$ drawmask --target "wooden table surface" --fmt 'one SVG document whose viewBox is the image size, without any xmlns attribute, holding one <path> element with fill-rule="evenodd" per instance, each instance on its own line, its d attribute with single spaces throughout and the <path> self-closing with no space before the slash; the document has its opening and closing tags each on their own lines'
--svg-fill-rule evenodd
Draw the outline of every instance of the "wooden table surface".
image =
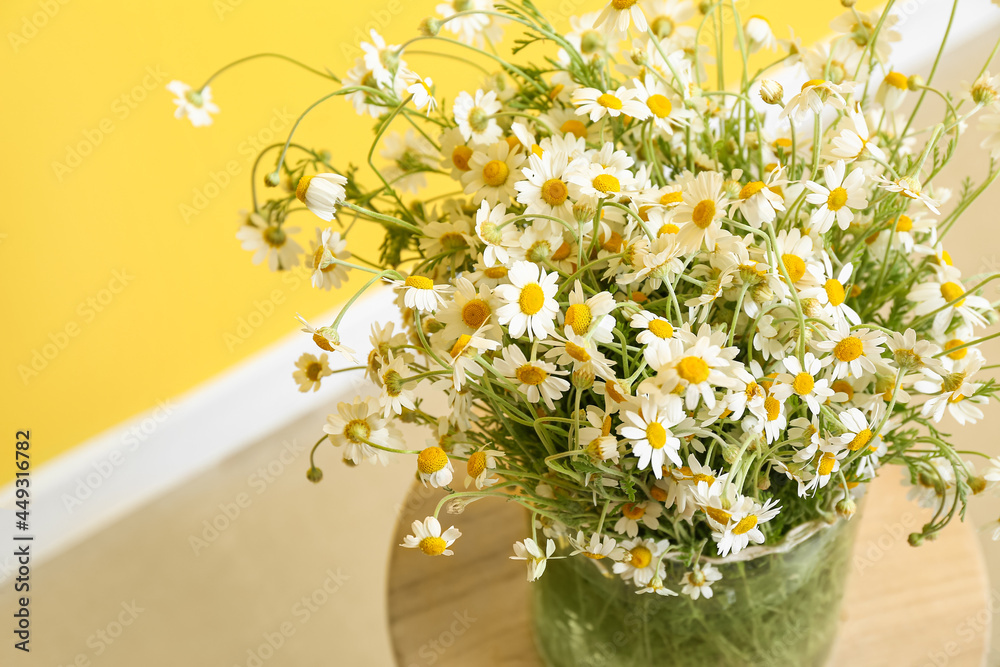
<svg viewBox="0 0 1000 667">
<path fill-rule="evenodd" d="M 1000 601 L 1000 592 L 989 593 L 984 560 L 973 529 L 969 525 L 954 523 L 935 540 L 915 549 L 907 544 L 907 536 L 923 523 L 924 511 L 907 500 L 897 471 L 889 468 L 872 485 L 860 526 L 831 667 L 978 667 L 985 664 L 990 642 L 991 607 Z M 451 557 L 428 558 L 417 550 L 396 548 L 390 560 L 388 614 L 396 658 L 400 667 L 542 667 L 534 647 L 529 612 L 529 587 L 522 562 L 508 560 L 514 541 L 526 537 L 525 513 L 518 505 L 487 498 L 469 506 L 463 515 L 440 515 L 443 528 L 455 524 L 462 532 Z M 442 493 L 415 485 L 401 514 L 394 543 L 399 544 L 413 520 L 431 514 Z"/>
</svg>

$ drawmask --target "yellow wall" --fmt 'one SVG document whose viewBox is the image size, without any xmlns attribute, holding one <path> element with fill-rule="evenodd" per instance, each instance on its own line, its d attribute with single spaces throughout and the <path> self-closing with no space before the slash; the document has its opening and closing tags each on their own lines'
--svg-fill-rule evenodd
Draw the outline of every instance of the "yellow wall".
<svg viewBox="0 0 1000 667">
<path fill-rule="evenodd" d="M 180 0 L 156 4 L 121 0 L 3 0 L 0 17 L 5 37 L 0 53 L 4 95 L 0 179 L 6 197 L 0 225 L 0 282 L 3 295 L 3 366 L 0 444 L 0 484 L 13 478 L 12 451 L 15 429 L 31 428 L 35 466 L 71 448 L 92 435 L 197 385 L 296 328 L 295 311 L 312 317 L 329 309 L 345 295 L 313 291 L 301 274 L 290 279 L 253 266 L 235 239 L 238 209 L 247 207 L 253 145 L 283 138 L 296 114 L 329 89 L 324 80 L 276 61 L 256 61 L 223 75 L 212 87 L 222 113 L 211 128 L 195 128 L 172 117 L 171 95 L 163 88 L 174 77 L 195 85 L 221 64 L 256 51 L 279 51 L 341 74 L 352 64 L 362 32 L 375 26 L 396 43 L 412 35 L 419 20 L 431 13 L 438 0 L 301 1 L 274 4 L 257 0 Z M 341 159 L 358 158 L 372 134 L 344 101 L 331 101 L 308 119 L 300 135 L 308 142 L 332 149 Z M 825 33 L 830 19 L 843 10 L 835 0 L 737 0 L 742 13 L 768 15 L 781 37 L 790 23 L 807 42 Z M 272 312 L 248 338 L 233 343 L 239 325 L 259 307 Z M 454 79 L 452 62 L 410 62 L 441 83 Z M 597 0 L 535 0 L 542 9 L 577 6 L 579 12 L 601 7 Z M 302 218 L 305 227 L 311 240 L 312 219 Z"/>
</svg>

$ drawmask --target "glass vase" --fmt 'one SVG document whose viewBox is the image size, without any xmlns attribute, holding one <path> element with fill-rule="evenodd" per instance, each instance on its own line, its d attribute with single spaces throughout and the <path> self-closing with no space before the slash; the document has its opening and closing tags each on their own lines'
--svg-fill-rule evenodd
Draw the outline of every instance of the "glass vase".
<svg viewBox="0 0 1000 667">
<path fill-rule="evenodd" d="M 636 587 L 611 573 L 610 560 L 596 561 L 579 556 L 551 562 L 544 575 L 532 585 L 536 642 L 544 662 L 551 667 L 648 667 L 652 665 L 732 667 L 823 667 L 832 647 L 838 627 L 839 611 L 859 517 L 851 520 L 805 527 L 774 548 L 761 547 L 741 553 L 743 560 L 702 559 L 718 568 L 723 577 L 713 585 L 713 597 L 693 600 L 683 594 L 675 597 L 636 593 Z M 667 573 L 663 584 L 679 593 L 686 567 L 678 561 L 665 561 Z"/>
</svg>

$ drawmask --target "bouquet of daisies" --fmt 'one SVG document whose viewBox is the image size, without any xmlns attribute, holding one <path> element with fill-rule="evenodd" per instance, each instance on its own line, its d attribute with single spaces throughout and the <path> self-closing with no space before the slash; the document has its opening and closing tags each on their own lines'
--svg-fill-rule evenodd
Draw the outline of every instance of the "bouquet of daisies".
<svg viewBox="0 0 1000 667">
<path fill-rule="evenodd" d="M 432 556 L 452 554 L 461 532 L 442 528 L 441 511 L 457 513 L 474 501 L 491 496 L 522 504 L 533 516 L 530 536 L 512 546 L 535 580 L 562 541 L 566 554 L 601 559 L 642 592 L 709 596 L 718 574 L 701 556 L 735 559 L 779 543 L 793 531 L 852 517 L 866 483 L 886 464 L 906 466 L 914 500 L 937 511 L 909 541 L 916 546 L 964 511 L 967 499 L 1000 479 L 1000 465 L 957 450 L 943 428 L 975 422 L 997 390 L 979 347 L 997 313 L 982 291 L 997 275 L 964 277 L 945 249 L 946 238 L 967 207 L 1000 175 L 1000 79 L 981 67 L 962 91 L 942 92 L 929 77 L 893 70 L 894 16 L 849 9 L 833 23 L 834 38 L 811 49 L 776 38 L 765 18 L 742 19 L 730 1 L 613 0 L 598 11 L 555 25 L 528 0 L 467 0 L 441 5 L 406 44 L 389 44 L 376 32 L 344 78 L 285 59 L 335 83 L 321 101 L 341 97 L 374 123 L 375 139 L 363 169 L 291 140 L 265 149 L 277 163 L 262 178 L 270 198 L 256 199 L 237 237 L 276 271 L 306 264 L 317 289 L 339 288 L 350 275 L 368 280 L 331 323 L 304 326 L 322 352 L 303 354 L 293 376 L 306 392 L 337 371 L 365 371 L 375 391 L 338 405 L 315 448 L 330 446 L 353 465 L 407 458 L 423 484 L 445 490 L 434 516 L 416 522 L 402 545 Z M 339 336 L 357 295 L 378 284 L 396 290 L 401 318 L 373 326 L 366 363 Z M 974 115 L 985 130 L 987 176 L 949 191 L 937 182 Z M 483 68 L 482 85 L 444 101 L 430 76 L 433 66 Z M 178 115 L 206 125 L 216 110 L 207 84 L 196 90 L 174 81 Z M 289 215 L 306 207 L 321 220 L 308 253 L 295 241 Z M 360 223 L 381 229 L 378 255 L 350 242 Z M 409 450 L 398 424 L 427 428 L 434 445 Z M 692 569 L 681 582 L 664 580 L 664 559 L 686 561 Z M 405 58 L 415 49 L 440 58 L 418 75 Z M 941 110 L 937 124 L 923 128 L 913 120 L 920 105 Z M 753 72 L 748 63 L 754 53 L 775 52 L 769 65 Z M 736 49 L 740 67 L 725 69 L 726 54 Z M 517 33 L 512 48 L 501 48 L 503 31 Z M 309 480 L 323 477 L 312 457 Z"/>
</svg>

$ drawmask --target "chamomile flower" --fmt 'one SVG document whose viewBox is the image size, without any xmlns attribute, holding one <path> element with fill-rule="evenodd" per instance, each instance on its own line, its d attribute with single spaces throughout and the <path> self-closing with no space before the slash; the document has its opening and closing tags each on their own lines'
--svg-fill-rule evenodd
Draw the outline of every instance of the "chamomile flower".
<svg viewBox="0 0 1000 667">
<path fill-rule="evenodd" d="M 412 102 L 417 110 L 423 110 L 426 106 L 426 112 L 429 116 L 437 107 L 437 102 L 433 94 L 433 89 L 434 83 L 432 78 L 415 76 L 411 81 L 406 90 L 412 97 Z"/>
<path fill-rule="evenodd" d="M 488 201 L 492 205 L 500 204 L 508 205 L 516 192 L 514 185 L 518 181 L 519 168 L 526 158 L 518 151 L 512 151 L 506 142 L 500 141 L 486 148 L 478 149 L 474 152 L 469 162 L 469 170 L 461 176 L 466 194 L 472 194 L 474 203 L 478 204 L 483 201 Z"/>
<path fill-rule="evenodd" d="M 641 34 L 646 32 L 648 28 L 646 18 L 637 0 L 611 0 L 607 6 L 595 22 L 595 27 L 604 26 L 609 32 L 622 34 L 627 33 L 630 25 L 634 22 L 637 33 Z"/>
<path fill-rule="evenodd" d="M 455 470 L 447 454 L 441 447 L 435 445 L 422 449 L 418 455 L 416 464 L 419 478 L 424 485 L 434 488 L 440 488 L 450 485 Z"/>
<path fill-rule="evenodd" d="M 693 600 L 697 600 L 701 597 L 708 599 L 713 598 L 713 592 L 712 585 L 717 581 L 721 580 L 722 576 L 718 569 L 710 564 L 696 564 L 693 568 L 683 576 L 679 583 L 682 585 L 681 593 L 688 596 Z"/>
<path fill-rule="evenodd" d="M 777 441 L 787 426 L 787 417 L 785 413 L 785 401 L 782 394 L 769 391 L 766 396 L 763 403 L 764 417 L 749 424 L 751 431 L 759 433 L 763 429 L 768 444 Z"/>
<path fill-rule="evenodd" d="M 348 268 L 334 260 L 345 261 L 351 257 L 351 253 L 347 249 L 347 241 L 341 237 L 340 233 L 328 228 L 320 232 L 318 229 L 318 238 L 313 254 L 311 283 L 313 287 L 328 290 L 332 288 L 339 289 L 348 276 Z"/>
<path fill-rule="evenodd" d="M 488 285 L 480 283 L 478 289 L 464 276 L 460 276 L 454 280 L 455 289 L 450 300 L 446 301 L 437 313 L 437 319 L 445 326 L 440 335 L 444 340 L 452 341 L 462 335 L 478 335 L 495 340 L 500 340 L 500 331 L 490 321 L 498 307 L 497 301 Z"/>
<path fill-rule="evenodd" d="M 397 288 L 403 290 L 404 307 L 424 312 L 434 312 L 444 301 L 444 295 L 448 294 L 452 288 L 446 284 L 435 284 L 428 276 L 412 275 L 403 280 L 386 280 Z"/>
<path fill-rule="evenodd" d="M 855 169 L 845 176 L 846 166 L 843 161 L 840 160 L 824 168 L 824 185 L 808 180 L 804 186 L 812 192 L 806 196 L 806 201 L 819 207 L 810 215 L 810 224 L 818 234 L 826 233 L 835 221 L 840 229 L 846 229 L 854 219 L 854 210 L 860 210 L 869 206 L 864 186 L 865 179 L 864 172 L 860 169 Z"/>
<path fill-rule="evenodd" d="M 519 232 L 515 224 L 510 224 L 510 220 L 516 216 L 512 214 L 508 215 L 504 204 L 497 204 L 491 207 L 489 203 L 484 200 L 477 211 L 476 216 L 475 232 L 478 239 L 484 243 L 483 260 L 487 265 L 497 264 L 508 265 L 511 261 L 510 249 L 519 245 Z"/>
<path fill-rule="evenodd" d="M 293 378 L 298 383 L 300 392 L 319 391 L 322 378 L 334 374 L 328 363 L 328 354 L 323 354 L 319 357 L 305 352 L 295 363 L 297 370 L 293 372 Z"/>
<path fill-rule="evenodd" d="M 622 86 L 616 90 L 604 91 L 593 88 L 582 87 L 574 91 L 572 97 L 572 102 L 577 109 L 576 113 L 583 116 L 588 116 L 591 123 L 596 122 L 607 116 L 616 118 L 622 115 L 640 120 L 647 118 L 651 113 L 650 109 L 642 102 L 638 100 L 636 91 Z"/>
<path fill-rule="evenodd" d="M 871 132 L 864 114 L 857 106 L 845 116 L 846 122 L 850 123 L 851 127 L 841 128 L 838 134 L 830 140 L 829 158 L 843 160 L 849 162 L 870 157 L 883 162 L 886 161 L 886 155 L 877 144 L 877 132 Z"/>
<path fill-rule="evenodd" d="M 650 530 L 656 531 L 659 527 L 659 517 L 662 511 L 662 506 L 654 501 L 642 501 L 634 503 L 626 503 L 621 506 L 622 515 L 616 522 L 614 528 L 615 532 L 633 537 L 637 537 L 640 523 Z"/>
<path fill-rule="evenodd" d="M 347 179 L 343 175 L 332 173 L 321 173 L 313 175 L 306 175 L 301 177 L 297 185 L 295 194 L 297 199 L 307 206 L 309 210 L 322 219 L 328 222 L 332 219 L 338 206 L 345 200 Z"/>
<path fill-rule="evenodd" d="M 787 118 L 795 126 L 802 124 L 810 111 L 819 114 L 826 105 L 841 110 L 847 108 L 844 96 L 853 89 L 853 84 L 846 81 L 839 85 L 822 79 L 811 79 L 802 84 L 801 90 L 788 101 L 778 117 Z"/>
<path fill-rule="evenodd" d="M 936 358 L 941 352 L 941 348 L 931 341 L 924 339 L 918 339 L 916 333 L 912 328 L 908 328 L 904 333 L 892 332 L 887 342 L 887 346 L 892 353 L 894 361 L 902 371 L 927 368 L 940 374 L 946 372 L 945 367 L 941 360 Z"/>
<path fill-rule="evenodd" d="M 366 461 L 388 465 L 389 461 L 388 453 L 378 447 L 391 447 L 397 443 L 385 420 L 380 417 L 381 407 L 373 397 L 355 397 L 352 403 L 342 402 L 338 404 L 337 413 L 329 415 L 323 429 L 334 446 L 345 446 L 344 458 L 351 461 L 356 465 Z"/>
<path fill-rule="evenodd" d="M 671 340 L 667 347 L 658 349 L 656 361 L 652 366 L 657 372 L 655 376 L 644 381 L 641 387 L 684 396 L 687 409 L 693 410 L 702 399 L 710 410 L 716 405 L 715 387 L 732 387 L 733 379 L 729 373 L 737 349 L 733 347 L 723 348 L 721 344 L 725 344 L 725 333 L 720 337 L 712 333 L 710 326 L 706 324 L 695 334 L 688 334 L 684 341 L 680 337 Z"/>
<path fill-rule="evenodd" d="M 555 407 L 553 401 L 559 399 L 569 389 L 570 383 L 558 376 L 567 374 L 551 363 L 538 360 L 529 361 L 517 345 L 509 345 L 502 350 L 502 358 L 494 359 L 493 363 L 498 372 L 517 383 L 517 388 L 531 404 L 541 401 L 552 411 Z"/>
<path fill-rule="evenodd" d="M 759 503 L 748 497 L 742 497 L 731 507 L 729 520 L 724 530 L 713 532 L 712 536 L 717 544 L 719 556 L 725 557 L 729 555 L 738 553 L 748 546 L 750 542 L 757 544 L 763 544 L 765 540 L 764 535 L 758 527 L 777 516 L 780 511 L 777 499 L 769 499 L 763 504 Z"/>
<path fill-rule="evenodd" d="M 497 460 L 506 454 L 500 450 L 480 450 L 470 454 L 467 461 L 467 475 L 465 481 L 466 489 L 473 483 L 478 490 L 487 488 L 499 482 L 499 478 L 493 475 L 497 465 Z"/>
<path fill-rule="evenodd" d="M 865 372 L 874 373 L 876 369 L 874 361 L 880 358 L 882 353 L 882 345 L 887 338 L 884 334 L 864 328 L 851 330 L 845 321 L 839 321 L 829 333 L 829 340 L 812 342 L 813 347 L 819 351 L 832 353 L 833 359 L 832 380 L 850 376 L 859 377 Z"/>
<path fill-rule="evenodd" d="M 838 414 L 838 418 L 844 428 L 843 433 L 831 439 L 831 442 L 851 452 L 856 452 L 871 447 L 877 447 L 878 443 L 871 440 L 876 432 L 884 414 L 884 410 L 880 406 L 873 410 L 871 420 L 860 410 L 856 408 L 850 408 Z"/>
<path fill-rule="evenodd" d="M 255 213 L 248 216 L 248 224 L 242 225 L 235 236 L 241 241 L 241 248 L 255 253 L 251 261 L 256 265 L 267 259 L 269 269 L 273 271 L 287 270 L 298 265 L 303 249 L 291 236 L 300 230 L 296 227 L 290 227 L 267 221 Z"/>
<path fill-rule="evenodd" d="M 612 432 L 612 419 L 611 414 L 591 404 L 586 410 L 588 426 L 580 426 L 578 434 L 578 440 L 581 446 L 596 460 L 618 462 L 620 455 L 618 440 Z"/>
<path fill-rule="evenodd" d="M 321 349 L 330 352 L 338 352 L 354 364 L 358 363 L 354 355 L 354 350 L 342 344 L 339 333 L 334 327 L 326 327 L 316 328 L 311 325 L 302 316 L 297 314 L 296 317 L 305 327 L 301 331 L 311 334 L 313 342 Z"/>
<path fill-rule="evenodd" d="M 819 414 L 822 405 L 828 401 L 836 392 L 830 388 L 828 379 L 817 377 L 830 358 L 818 359 L 810 352 L 806 352 L 801 363 L 797 358 L 790 356 L 785 358 L 782 362 L 787 373 L 777 375 L 777 380 L 781 383 L 774 386 L 771 392 L 782 401 L 793 394 L 806 403 L 813 414 Z"/>
<path fill-rule="evenodd" d="M 463 91 L 457 97 L 453 106 L 453 115 L 458 128 L 465 140 L 482 145 L 490 145 L 500 140 L 504 134 L 497 121 L 495 116 L 502 108 L 495 91 L 485 92 L 481 90 L 477 90 L 474 97 Z"/>
<path fill-rule="evenodd" d="M 765 223 L 772 223 L 776 218 L 777 212 L 785 210 L 783 197 L 780 193 L 780 187 L 783 182 L 782 177 L 784 166 L 770 171 L 765 181 L 751 181 L 741 188 L 738 195 L 738 201 L 731 206 L 730 216 L 738 209 L 751 226 L 758 229 Z"/>
<path fill-rule="evenodd" d="M 823 488 L 828 484 L 834 474 L 840 471 L 842 461 L 848 454 L 848 450 L 830 445 L 820 446 L 815 461 L 815 471 L 812 478 L 802 489 L 802 494 L 815 493 L 818 489 Z"/>
<path fill-rule="evenodd" d="M 489 351 L 498 350 L 501 344 L 498 340 L 491 340 L 480 335 L 482 327 L 472 334 L 462 334 L 455 341 L 448 352 L 452 366 L 452 383 L 455 391 L 461 391 L 468 377 L 479 377 L 482 373 L 482 368 L 475 359 L 476 355 Z"/>
<path fill-rule="evenodd" d="M 563 326 L 568 336 L 571 332 L 579 336 L 587 335 L 595 341 L 601 343 L 610 343 L 613 339 L 612 331 L 615 321 L 610 314 L 615 307 L 615 299 L 609 292 L 603 291 L 589 297 L 585 297 L 582 284 L 576 281 L 568 299 L 569 304 L 564 317 Z"/>
<path fill-rule="evenodd" d="M 575 537 L 568 538 L 573 549 L 570 556 L 581 555 L 594 560 L 602 560 L 606 558 L 616 561 L 622 560 L 626 552 L 624 548 L 618 545 L 617 540 L 610 536 L 593 533 L 588 540 L 584 531 L 578 531 Z"/>
<path fill-rule="evenodd" d="M 676 237 L 678 244 L 687 250 L 692 251 L 704 246 L 710 249 L 714 247 L 717 241 L 724 233 L 718 221 L 725 211 L 725 195 L 723 191 L 723 175 L 712 170 L 701 173 L 684 187 L 681 204 L 674 209 L 674 223 L 685 223 Z"/>
<path fill-rule="evenodd" d="M 556 548 L 555 542 L 551 539 L 547 539 L 544 553 L 538 544 L 531 538 L 527 538 L 523 541 L 514 542 L 513 548 L 515 555 L 510 557 L 511 560 L 521 560 L 526 561 L 527 569 L 527 578 L 528 582 L 536 581 L 544 573 L 548 559 L 552 558 Z"/>
<path fill-rule="evenodd" d="M 831 277 L 826 279 L 821 288 L 817 287 L 812 290 L 803 290 L 802 296 L 808 298 L 815 298 L 839 321 L 844 320 L 854 325 L 861 325 L 861 319 L 855 310 L 846 303 L 847 295 L 847 287 L 853 272 L 853 264 L 849 262 L 842 267 L 836 277 L 832 277 L 832 269 L 828 258 L 824 258 L 827 268 L 827 273 Z"/>
<path fill-rule="evenodd" d="M 987 396 L 974 396 L 981 385 L 970 380 L 983 364 L 982 356 L 971 357 L 967 365 L 958 370 L 941 374 L 925 368 L 923 372 L 926 377 L 914 384 L 914 389 L 922 393 L 933 395 L 922 405 L 921 414 L 937 423 L 941 420 L 946 410 L 959 424 L 974 423 L 983 418 L 983 412 L 978 406 L 988 401 Z"/>
<path fill-rule="evenodd" d="M 651 467 L 655 477 L 661 479 L 664 462 L 668 459 L 678 466 L 683 465 L 679 455 L 680 441 L 670 430 L 679 424 L 684 418 L 681 401 L 677 396 L 670 394 L 655 398 L 646 397 L 634 408 L 621 411 L 622 424 L 618 428 L 618 433 L 632 444 L 632 453 L 639 458 L 637 469 L 642 470 Z"/>
<path fill-rule="evenodd" d="M 636 99 L 646 105 L 647 113 L 645 117 L 651 120 L 653 126 L 667 135 L 673 134 L 674 129 L 685 125 L 692 114 L 684 107 L 683 102 L 674 91 L 661 81 L 648 74 L 643 80 L 634 79 Z"/>
<path fill-rule="evenodd" d="M 645 346 L 644 354 L 648 363 L 657 358 L 657 351 L 662 347 L 667 347 L 668 343 L 674 336 L 674 327 L 668 320 L 645 310 L 640 310 L 630 317 L 630 326 L 642 330 L 636 337 L 637 342 Z"/>
<path fill-rule="evenodd" d="M 497 312 L 498 321 L 502 325 L 507 326 L 510 336 L 515 339 L 527 333 L 529 340 L 544 339 L 553 331 L 553 322 L 560 308 L 554 297 L 558 289 L 557 282 L 559 276 L 555 272 L 547 274 L 535 263 L 523 261 L 515 262 L 508 275 L 509 284 L 499 285 L 494 292 L 500 299 L 506 302 Z"/>
<path fill-rule="evenodd" d="M 888 191 L 898 193 L 906 198 L 920 202 L 935 214 L 940 214 L 938 207 L 939 203 L 927 196 L 922 190 L 920 182 L 914 178 L 906 176 L 893 180 L 885 178 L 884 176 L 877 176 L 879 187 Z"/>
<path fill-rule="evenodd" d="M 626 553 L 624 558 L 613 565 L 613 572 L 627 581 L 632 581 L 637 587 L 642 588 L 646 586 L 655 578 L 662 579 L 665 574 L 665 568 L 662 563 L 662 558 L 669 548 L 669 540 L 642 539 L 635 538 L 623 541 L 621 545 Z"/>
<path fill-rule="evenodd" d="M 745 23 L 743 29 L 747 42 L 747 46 L 750 52 L 753 53 L 762 49 L 774 50 L 777 46 L 777 41 L 767 20 L 760 16 L 752 16 Z"/>
<path fill-rule="evenodd" d="M 411 410 L 415 408 L 413 400 L 414 396 L 413 389 L 407 388 L 403 374 L 407 367 L 405 359 L 401 357 L 393 357 L 390 352 L 388 363 L 381 369 L 380 382 L 382 389 L 379 399 L 384 411 L 383 417 L 388 418 L 393 414 L 400 415 L 404 408 Z"/>
<path fill-rule="evenodd" d="M 528 157 L 528 165 L 522 168 L 523 179 L 514 183 L 514 187 L 517 192 L 517 201 L 526 206 L 525 214 L 537 213 L 562 219 L 568 221 L 573 220 L 573 202 L 569 192 L 569 186 L 563 178 L 570 161 L 566 154 L 558 151 L 546 151 L 540 156 L 533 154 Z"/>
<path fill-rule="evenodd" d="M 426 517 L 423 521 L 415 520 L 411 526 L 412 534 L 404 537 L 404 541 L 400 546 L 407 548 L 419 548 L 425 555 L 436 556 L 440 555 L 451 556 L 454 552 L 449 547 L 461 536 L 461 532 L 453 526 L 442 533 L 440 522 L 434 516 Z"/>
<path fill-rule="evenodd" d="M 551 342 L 552 347 L 545 355 L 547 359 L 554 359 L 556 364 L 562 366 L 572 366 L 573 373 L 583 372 L 607 380 L 616 378 L 614 372 L 611 367 L 616 363 L 607 359 L 603 352 L 598 349 L 592 336 L 586 337 L 573 333 L 572 329 L 567 328 L 566 337 L 554 333 Z"/>
<path fill-rule="evenodd" d="M 952 267 L 944 266 L 933 279 L 918 284 L 907 294 L 907 299 L 916 303 L 913 313 L 918 317 L 939 311 L 933 316 L 932 331 L 939 333 L 947 332 L 955 316 L 960 317 L 967 327 L 985 326 L 988 322 L 980 311 L 988 311 L 991 307 L 988 299 L 972 294 L 963 296 L 967 290 L 961 283 L 960 272 Z"/>
<path fill-rule="evenodd" d="M 205 86 L 199 90 L 195 90 L 187 84 L 176 80 L 170 82 L 166 87 L 168 91 L 175 95 L 174 103 L 177 107 L 175 111 L 175 117 L 179 119 L 186 117 L 194 127 L 201 127 L 211 125 L 213 121 L 212 114 L 219 113 L 219 108 L 212 100 L 212 94 L 209 86 Z"/>
</svg>

